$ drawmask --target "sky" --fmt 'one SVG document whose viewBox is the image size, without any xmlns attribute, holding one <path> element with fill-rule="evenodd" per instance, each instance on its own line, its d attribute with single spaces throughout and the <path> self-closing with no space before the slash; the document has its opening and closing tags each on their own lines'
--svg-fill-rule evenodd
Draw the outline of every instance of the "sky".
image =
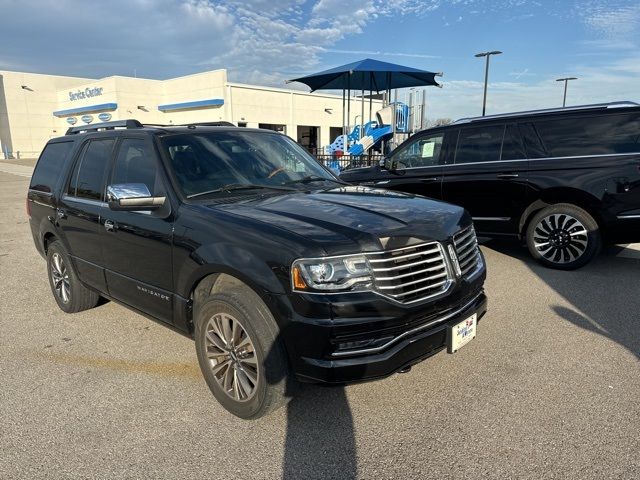
<svg viewBox="0 0 640 480">
<path fill-rule="evenodd" d="M 481 113 L 485 61 L 474 57 L 474 53 L 500 49 L 504 54 L 491 58 L 487 114 L 562 105 L 563 85 L 554 79 L 570 75 L 580 78 L 569 84 L 567 105 L 620 100 L 640 100 L 640 1 L 636 0 L 269 0 L 104 0 L 100 1 L 46 0 L 0 0 L 0 69 L 97 78 L 120 75 L 162 79 L 225 67 L 231 81 L 281 87 L 286 80 L 369 57 L 445 74 L 440 79 L 443 88 L 426 88 L 428 118 L 457 118 Z M 290 84 L 287 88 L 306 89 L 303 85 Z"/>
</svg>

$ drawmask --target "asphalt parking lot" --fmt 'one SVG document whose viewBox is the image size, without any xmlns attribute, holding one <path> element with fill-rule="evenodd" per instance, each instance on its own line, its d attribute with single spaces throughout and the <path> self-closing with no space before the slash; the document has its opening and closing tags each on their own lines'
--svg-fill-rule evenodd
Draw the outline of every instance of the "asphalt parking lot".
<svg viewBox="0 0 640 480">
<path fill-rule="evenodd" d="M 44 262 L 33 247 L 24 207 L 28 169 L 0 163 L 0 331 L 0 478 L 146 478 L 285 479 L 568 478 L 640 478 L 640 246 L 609 247 L 597 261 L 577 272 L 556 272 L 535 265 L 520 246 L 491 240 L 482 246 L 490 269 L 486 287 L 490 302 L 488 314 L 479 325 L 478 337 L 454 356 L 442 352 L 404 373 L 381 381 L 338 388 L 307 386 L 286 408 L 253 423 L 234 418 L 217 404 L 200 375 L 193 342 L 110 301 L 92 310 L 73 315 L 62 314 L 49 291 Z"/>
</svg>

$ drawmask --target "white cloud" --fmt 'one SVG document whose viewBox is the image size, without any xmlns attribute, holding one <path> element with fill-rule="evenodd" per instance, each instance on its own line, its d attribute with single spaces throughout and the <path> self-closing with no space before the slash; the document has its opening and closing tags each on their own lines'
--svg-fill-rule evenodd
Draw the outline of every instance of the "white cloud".
<svg viewBox="0 0 640 480">
<path fill-rule="evenodd" d="M 569 70 L 574 73 L 578 80 L 570 82 L 568 89 L 567 105 L 574 105 L 625 100 L 640 102 L 640 92 L 637 87 L 640 74 L 640 55 L 634 55 L 596 68 L 588 65 L 572 65 Z M 559 107 L 562 103 L 563 84 L 554 80 L 564 74 L 559 71 L 557 75 L 549 76 L 535 83 L 513 82 L 490 82 L 488 87 L 487 114 L 533 109 Z M 427 117 L 431 119 L 446 117 L 455 118 L 480 115 L 482 106 L 483 82 L 464 80 L 453 80 L 444 83 L 443 89 L 427 89 Z"/>
<path fill-rule="evenodd" d="M 630 35 L 636 33 L 640 27 L 640 4 L 636 0 L 632 1 L 626 0 L 590 0 L 576 3 L 575 10 L 587 26 L 599 33 L 610 39 L 616 39 L 625 40 Z"/>
</svg>

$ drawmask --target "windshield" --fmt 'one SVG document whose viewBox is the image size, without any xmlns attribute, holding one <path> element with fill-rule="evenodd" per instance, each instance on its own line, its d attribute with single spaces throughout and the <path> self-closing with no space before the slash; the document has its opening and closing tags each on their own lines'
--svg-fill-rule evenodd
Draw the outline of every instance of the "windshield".
<svg viewBox="0 0 640 480">
<path fill-rule="evenodd" d="M 292 188 L 297 184 L 313 182 L 336 182 L 336 178 L 326 170 L 300 146 L 284 135 L 238 130 L 231 131 L 179 134 L 164 137 L 161 141 L 168 154 L 176 177 L 185 196 L 193 197 L 239 189 L 264 188 L 284 189 L 283 186 Z"/>
</svg>

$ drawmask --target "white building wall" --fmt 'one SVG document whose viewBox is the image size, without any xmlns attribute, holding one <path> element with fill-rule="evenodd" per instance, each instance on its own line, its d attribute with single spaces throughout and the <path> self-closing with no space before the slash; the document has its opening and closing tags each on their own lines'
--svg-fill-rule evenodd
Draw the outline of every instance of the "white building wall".
<svg viewBox="0 0 640 480">
<path fill-rule="evenodd" d="M 112 103 L 118 105 L 115 110 L 99 110 L 86 113 L 92 117 L 91 123 L 99 123 L 98 113 L 110 113 L 112 120 L 135 118 L 143 123 L 164 124 L 180 124 L 223 120 L 235 123 L 244 122 L 249 127 L 257 127 L 261 124 L 285 125 L 287 135 L 297 141 L 297 126 L 319 127 L 319 147 L 326 146 L 334 139 L 330 137 L 330 127 L 342 127 L 342 97 L 320 93 L 311 94 L 296 90 L 263 87 L 227 82 L 227 71 L 222 69 L 166 80 L 159 80 L 114 76 L 97 80 L 15 72 L 0 72 L 0 81 L 0 140 L 6 144 L 10 136 L 9 149 L 23 157 L 38 155 L 49 138 L 62 135 L 69 126 L 66 118 L 75 117 L 78 125 L 82 125 L 82 113 L 54 116 L 52 112 L 57 112 Z M 223 105 L 165 111 L 160 111 L 157 106 L 212 99 L 223 99 Z M 351 126 L 362 110 L 358 99 L 351 101 Z M 365 105 L 365 121 L 368 121 L 368 100 Z M 381 107 L 381 102 L 374 102 L 374 112 Z M 22 89 L 21 85 L 27 85 L 31 90 Z M 86 95 L 97 90 L 101 93 Z"/>
<path fill-rule="evenodd" d="M 58 90 L 72 88 L 90 81 L 84 78 L 57 76 L 20 72 L 0 71 L 0 141 L 3 147 L 12 151 L 15 156 L 19 155 L 24 158 L 37 156 L 48 139 L 64 133 L 66 126 L 62 126 L 51 113 L 58 108 Z M 4 157 L 0 151 L 0 159 Z"/>
</svg>

